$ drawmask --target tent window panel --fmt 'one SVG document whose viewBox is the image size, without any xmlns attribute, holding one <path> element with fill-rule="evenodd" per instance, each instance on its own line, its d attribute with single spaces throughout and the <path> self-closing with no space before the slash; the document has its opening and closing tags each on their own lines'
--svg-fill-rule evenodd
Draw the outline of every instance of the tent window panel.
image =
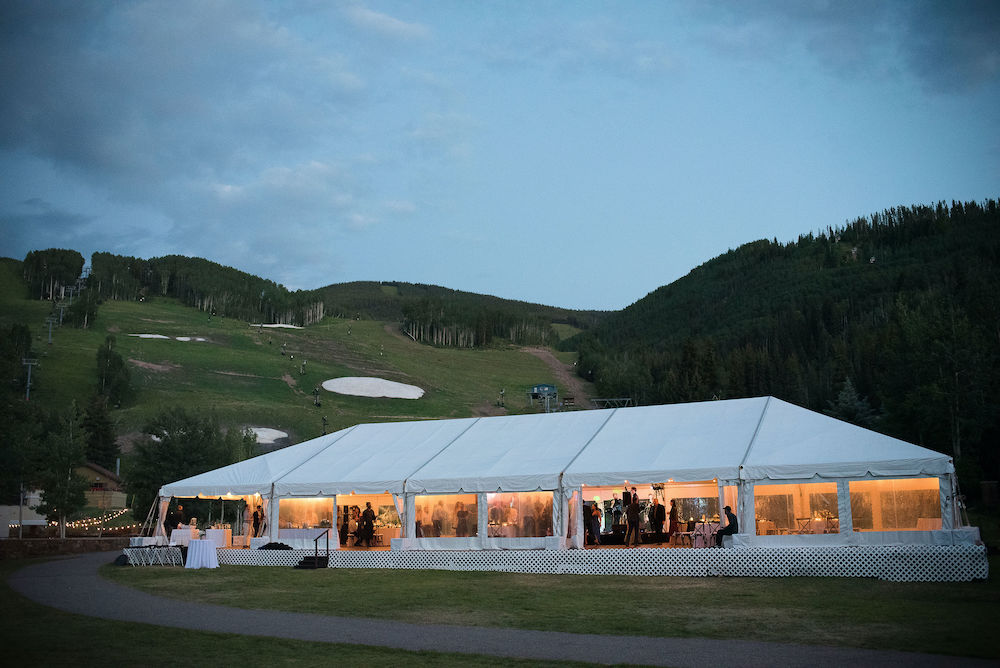
<svg viewBox="0 0 1000 668">
<path fill-rule="evenodd" d="M 856 481 L 850 483 L 852 511 L 855 529 L 873 531 L 928 530 L 940 529 L 941 523 L 939 482 L 937 478 L 920 478 L 916 479 L 899 479 Z"/>
<path fill-rule="evenodd" d="M 466 537 L 478 535 L 478 496 L 474 494 L 458 494 L 456 495 L 418 495 L 415 499 L 415 529 L 417 537 Z"/>
<path fill-rule="evenodd" d="M 332 528 L 334 519 L 334 510 L 332 498 L 324 498 L 285 499 L 280 499 L 279 506 L 279 528 L 305 529 L 318 528 Z"/>
<path fill-rule="evenodd" d="M 755 496 L 756 531 L 759 536 L 777 533 L 811 534 L 834 533 L 839 532 L 839 515 L 836 483 L 803 483 L 791 484 L 755 485 Z"/>
<path fill-rule="evenodd" d="M 678 518 L 681 520 L 707 520 L 719 522 L 719 507 L 718 496 L 713 497 L 672 497 L 676 502 L 676 507 L 678 511 Z M 666 508 L 669 508 L 669 500 Z"/>
<path fill-rule="evenodd" d="M 757 535 L 765 535 L 778 532 L 787 533 L 794 528 L 794 518 L 792 494 L 774 494 L 772 495 L 755 497 L 755 510 L 757 521 Z"/>
<path fill-rule="evenodd" d="M 552 520 L 553 492 L 516 492 L 514 493 L 493 493 L 487 495 L 488 508 L 489 536 L 498 537 L 543 537 L 552 535 L 553 529 Z"/>
</svg>

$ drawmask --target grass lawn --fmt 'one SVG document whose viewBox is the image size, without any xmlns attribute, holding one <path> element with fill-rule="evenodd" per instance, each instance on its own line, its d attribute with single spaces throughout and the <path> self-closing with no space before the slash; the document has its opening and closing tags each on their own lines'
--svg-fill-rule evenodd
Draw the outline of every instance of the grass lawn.
<svg viewBox="0 0 1000 668">
<path fill-rule="evenodd" d="M 0 627 L 0 643 L 6 665 L 48 665 L 157 666 L 220 666 L 243 665 L 289 666 L 374 665 L 401 665 L 434 668 L 488 664 L 492 666 L 578 666 L 587 664 L 567 662 L 541 662 L 433 652 L 415 652 L 351 645 L 308 642 L 181 630 L 135 623 L 107 621 L 63 612 L 42 606 L 20 596 L 6 585 L 7 576 L 30 561 L 0 561 L 0 608 L 3 612 Z"/>
<path fill-rule="evenodd" d="M 815 578 L 650 578 L 619 576 L 562 576 L 440 571 L 372 570 L 303 570 L 225 566 L 216 571 L 151 568 L 132 569 L 108 566 L 101 571 L 106 578 L 159 595 L 239 607 L 452 624 L 627 635 L 724 638 L 926 652 L 1000 658 L 994 636 L 1000 591 L 996 578 L 978 583 L 893 583 L 863 579 Z M 625 607 L 635 612 L 629 619 L 617 612 Z"/>
</svg>

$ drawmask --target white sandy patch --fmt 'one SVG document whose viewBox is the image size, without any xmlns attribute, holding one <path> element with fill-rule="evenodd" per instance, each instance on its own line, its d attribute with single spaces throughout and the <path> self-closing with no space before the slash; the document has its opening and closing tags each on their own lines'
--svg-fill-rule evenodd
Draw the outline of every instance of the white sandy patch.
<svg viewBox="0 0 1000 668">
<path fill-rule="evenodd" d="M 250 427 L 249 429 L 255 433 L 259 444 L 274 444 L 277 440 L 289 437 L 286 432 L 271 428 L 261 427 Z"/>
<path fill-rule="evenodd" d="M 129 334 L 129 336 L 147 339 L 156 339 L 169 340 L 171 337 L 159 334 Z M 178 337 L 174 337 L 177 341 L 188 342 L 194 341 L 197 342 L 206 342 L 207 338 L 199 337 L 180 336 Z"/>
<path fill-rule="evenodd" d="M 372 377 L 342 377 L 324 381 L 321 386 L 326 390 L 340 394 L 357 396 L 414 399 L 419 399 L 424 394 L 424 390 L 416 386 L 396 382 Z"/>
<path fill-rule="evenodd" d="M 298 326 L 287 324 L 263 324 L 258 323 L 254 324 L 251 324 L 251 327 L 276 328 L 300 329 L 304 329 L 300 326 Z"/>
</svg>

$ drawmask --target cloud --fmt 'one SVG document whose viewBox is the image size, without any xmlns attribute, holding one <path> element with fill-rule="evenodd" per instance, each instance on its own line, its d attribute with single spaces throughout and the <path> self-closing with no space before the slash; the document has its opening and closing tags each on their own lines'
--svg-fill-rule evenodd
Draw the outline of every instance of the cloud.
<svg viewBox="0 0 1000 668">
<path fill-rule="evenodd" d="M 392 39 L 409 41 L 427 39 L 430 35 L 430 31 L 426 26 L 416 23 L 409 23 L 384 14 L 373 11 L 359 4 L 352 3 L 344 7 L 343 11 L 344 15 L 351 23 L 357 27 Z"/>
<path fill-rule="evenodd" d="M 972 0 L 960 2 L 942 2 L 938 0 L 897 0 L 889 2 L 776 0 L 768 3 L 736 3 L 698 7 L 693 11 L 703 38 L 713 48 L 746 60 L 775 59 L 801 52 L 812 58 L 829 72 L 842 77 L 865 77 L 893 78 L 904 72 L 916 78 L 929 91 L 941 93 L 969 92 L 984 86 L 995 86 L 1000 77 L 1000 4 L 990 0 Z"/>
</svg>

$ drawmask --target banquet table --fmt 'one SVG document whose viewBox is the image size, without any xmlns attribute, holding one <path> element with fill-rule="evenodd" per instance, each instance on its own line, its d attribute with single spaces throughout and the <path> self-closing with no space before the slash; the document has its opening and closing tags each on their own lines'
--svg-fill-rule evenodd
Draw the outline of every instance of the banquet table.
<svg viewBox="0 0 1000 668">
<path fill-rule="evenodd" d="M 324 529 L 318 528 L 301 529 L 283 528 L 279 528 L 278 535 L 278 539 L 302 539 L 306 539 L 310 541 L 314 540 L 323 533 Z M 321 542 L 325 540 L 321 538 Z"/>
<path fill-rule="evenodd" d="M 199 539 L 201 540 L 191 540 L 188 547 L 187 560 L 185 564 L 185 568 L 197 569 L 200 568 L 218 568 L 219 565 L 216 552 L 217 546 L 214 540 Z"/>
<path fill-rule="evenodd" d="M 699 522 L 693 531 L 694 547 L 709 547 L 714 545 L 714 536 L 720 527 L 720 523 L 703 522 Z"/>
<path fill-rule="evenodd" d="M 777 530 L 774 521 L 768 520 L 757 520 L 757 535 L 769 535 L 776 534 Z"/>
<path fill-rule="evenodd" d="M 190 541 L 198 538 L 198 533 L 196 527 L 184 527 L 171 530 L 170 543 L 176 545 L 188 545 Z"/>
<path fill-rule="evenodd" d="M 130 537 L 130 547 L 142 547 L 166 545 L 166 536 L 139 536 L 137 537 Z"/>
<path fill-rule="evenodd" d="M 231 529 L 207 529 L 205 533 L 205 539 L 214 541 L 219 548 L 228 548 L 232 542 L 232 533 Z"/>
<path fill-rule="evenodd" d="M 797 521 L 798 533 L 809 534 L 821 534 L 826 533 L 828 525 L 828 520 L 821 518 L 798 518 Z"/>
</svg>

